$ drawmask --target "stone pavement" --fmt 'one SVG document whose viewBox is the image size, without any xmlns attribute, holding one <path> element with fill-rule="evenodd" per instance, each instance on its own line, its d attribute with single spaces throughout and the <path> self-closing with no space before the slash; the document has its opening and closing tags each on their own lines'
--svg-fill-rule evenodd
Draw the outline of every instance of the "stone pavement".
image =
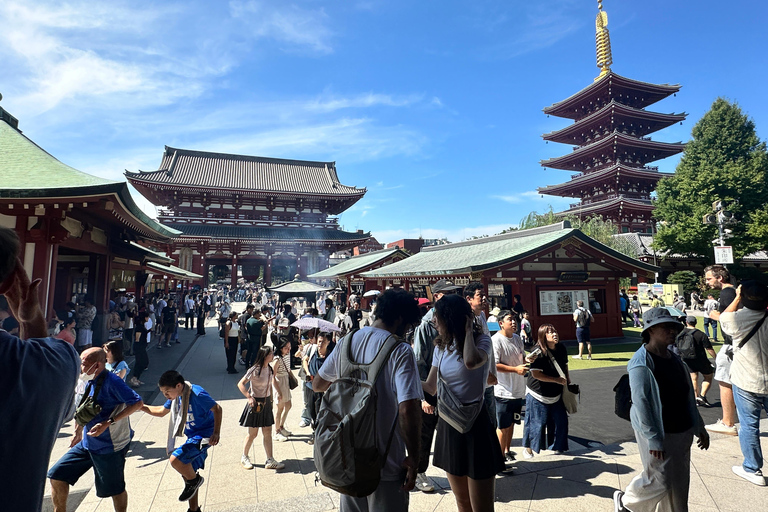
<svg viewBox="0 0 768 512">
<path fill-rule="evenodd" d="M 290 411 L 287 427 L 295 433 L 289 442 L 274 443 L 275 458 L 284 462 L 287 468 L 278 472 L 264 469 L 265 454 L 258 437 L 250 454 L 257 467 L 249 471 L 242 468 L 239 463 L 245 430 L 237 424 L 245 402 L 235 386 L 242 374 L 228 375 L 225 371 L 224 348 L 214 326 L 210 324 L 207 336 L 201 338 L 190 348 L 177 368 L 187 379 L 204 387 L 224 408 L 221 444 L 210 449 L 203 475 L 206 481 L 200 490 L 201 507 L 206 511 L 297 511 L 308 512 L 337 510 L 339 495 L 315 482 L 312 447 L 306 444 L 311 429 L 298 427 L 302 396 L 294 390 L 294 406 Z M 572 441 L 568 455 L 541 454 L 530 460 L 519 460 L 513 475 L 497 477 L 496 511 L 611 511 L 613 490 L 624 487 L 642 468 L 634 441 L 597 448 L 584 447 Z M 130 511 L 185 511 L 187 506 L 177 499 L 182 489 L 182 478 L 169 466 L 165 451 L 168 420 L 137 413 L 130 418 L 136 433 L 125 469 Z M 765 511 L 768 487 L 759 488 L 733 475 L 730 467 L 742 462 L 737 437 L 713 436 L 712 445 L 706 453 L 693 447 L 691 478 L 690 511 Z M 444 472 L 432 466 L 427 473 L 436 485 L 435 493 L 412 492 L 411 511 L 453 511 L 457 509 Z M 90 471 L 72 488 L 69 511 L 100 512 L 113 510 L 111 501 L 97 498 L 93 486 L 93 475 Z M 51 458 L 51 466 L 68 448 L 73 428 L 68 424 L 60 433 Z M 768 452 L 768 421 L 763 420 L 763 451 Z M 512 448 L 521 455 L 520 440 L 522 430 L 517 430 Z M 193 331 L 181 331 L 183 344 L 191 342 Z M 612 414 L 612 403 L 606 403 L 606 414 Z M 150 367 L 159 374 L 161 369 L 158 362 Z M 155 395 L 154 404 L 162 404 L 162 396 Z M 48 498 L 44 510 L 51 510 Z M 151 390 L 147 389 L 141 394 L 146 397 Z"/>
</svg>

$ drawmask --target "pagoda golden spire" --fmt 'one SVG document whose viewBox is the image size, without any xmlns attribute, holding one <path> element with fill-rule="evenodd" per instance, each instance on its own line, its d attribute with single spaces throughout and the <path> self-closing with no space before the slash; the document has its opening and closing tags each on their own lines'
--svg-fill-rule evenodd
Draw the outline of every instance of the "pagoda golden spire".
<svg viewBox="0 0 768 512">
<path fill-rule="evenodd" d="M 609 30 L 607 29 L 608 21 L 607 13 L 603 11 L 602 0 L 598 0 L 598 7 L 599 11 L 596 18 L 596 55 L 597 67 L 600 68 L 600 74 L 595 79 L 595 82 L 610 72 L 610 67 L 612 64 L 612 57 Z"/>
</svg>

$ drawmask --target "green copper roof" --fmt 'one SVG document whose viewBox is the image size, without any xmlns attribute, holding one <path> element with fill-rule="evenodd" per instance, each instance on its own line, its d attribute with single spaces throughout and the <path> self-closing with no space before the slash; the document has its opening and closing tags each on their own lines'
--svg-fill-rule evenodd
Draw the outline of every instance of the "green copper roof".
<svg viewBox="0 0 768 512">
<path fill-rule="evenodd" d="M 44 188 L 49 189 L 68 188 L 119 183 L 113 181 L 90 175 L 77 170 L 59 161 L 11 126 L 4 122 L 0 122 L 0 168 L 2 172 L 2 182 L 0 186 L 4 189 L 35 189 Z"/>
<path fill-rule="evenodd" d="M 421 252 L 404 260 L 361 274 L 367 278 L 379 278 L 420 275 L 442 275 L 465 274 L 501 266 L 534 254 L 549 246 L 553 245 L 572 237 L 576 237 L 601 251 L 630 265 L 649 271 L 657 271 L 658 268 L 622 254 L 590 238 L 577 229 L 570 228 L 570 224 L 565 221 L 555 225 L 514 232 L 508 234 L 423 249 Z"/>
<path fill-rule="evenodd" d="M 294 279 L 293 281 L 282 283 L 278 285 L 267 287 L 268 291 L 277 292 L 281 294 L 300 294 L 314 293 L 322 291 L 329 291 L 333 289 L 297 279 Z"/>
<path fill-rule="evenodd" d="M 384 260 L 401 250 L 398 247 L 390 248 L 354 256 L 345 261 L 319 272 L 313 274 L 307 277 L 313 279 L 317 279 L 334 278 L 339 276 L 353 273 L 359 270 L 375 264 Z"/>
</svg>

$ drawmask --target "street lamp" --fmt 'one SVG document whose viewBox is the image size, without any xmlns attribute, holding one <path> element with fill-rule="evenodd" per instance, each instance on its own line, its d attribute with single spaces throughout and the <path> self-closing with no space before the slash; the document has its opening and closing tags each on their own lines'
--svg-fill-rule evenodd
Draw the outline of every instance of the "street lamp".
<svg viewBox="0 0 768 512">
<path fill-rule="evenodd" d="M 722 201 L 717 200 L 713 202 L 712 207 L 714 213 L 703 215 L 703 224 L 708 225 L 718 225 L 718 237 L 712 241 L 713 245 L 721 247 L 725 247 L 725 240 L 733 236 L 733 230 L 725 227 L 737 223 L 732 211 L 726 208 Z M 738 205 L 738 200 L 733 200 L 732 206 Z"/>
</svg>

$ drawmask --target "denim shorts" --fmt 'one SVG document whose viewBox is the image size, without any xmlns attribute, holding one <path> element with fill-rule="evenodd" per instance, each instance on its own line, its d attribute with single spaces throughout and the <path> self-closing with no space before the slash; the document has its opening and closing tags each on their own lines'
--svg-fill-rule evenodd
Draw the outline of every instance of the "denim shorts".
<svg viewBox="0 0 768 512">
<path fill-rule="evenodd" d="M 102 454 L 95 454 L 90 452 L 83 447 L 81 442 L 72 448 L 48 471 L 47 478 L 55 480 L 63 481 L 73 486 L 90 468 L 94 468 L 96 495 L 101 498 L 105 498 L 120 495 L 125 491 L 124 468 L 126 455 L 129 449 L 129 445 L 119 451 Z"/>
<path fill-rule="evenodd" d="M 195 472 L 202 468 L 204 469 L 204 463 L 207 457 L 208 444 L 201 445 L 202 438 L 198 436 L 190 438 L 183 444 L 175 449 L 172 453 L 173 456 L 181 462 L 185 464 L 191 464 L 191 465 Z"/>
</svg>

